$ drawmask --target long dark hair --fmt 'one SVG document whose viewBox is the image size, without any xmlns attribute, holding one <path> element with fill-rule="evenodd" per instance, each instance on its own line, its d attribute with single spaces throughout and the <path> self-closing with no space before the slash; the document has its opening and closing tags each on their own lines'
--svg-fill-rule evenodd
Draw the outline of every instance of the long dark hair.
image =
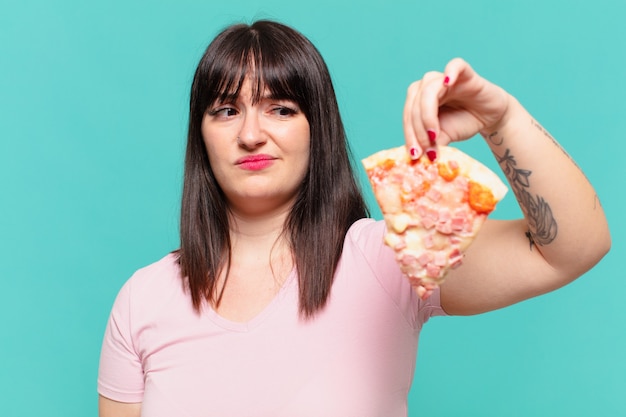
<svg viewBox="0 0 626 417">
<path fill-rule="evenodd" d="M 329 294 L 347 230 L 356 220 L 368 216 L 368 210 L 357 183 L 351 162 L 351 157 L 329 72 L 319 52 L 309 40 L 292 28 L 272 21 L 258 21 L 250 25 L 240 24 L 231 26 L 220 33 L 207 48 L 197 67 L 192 84 L 180 227 L 181 246 L 178 252 L 182 276 L 186 278 L 194 308 L 199 312 L 205 299 L 216 303 L 215 285 L 219 274 L 225 270 L 227 275 L 231 261 L 228 208 L 225 197 L 212 172 L 201 133 L 201 123 L 207 108 L 215 102 L 238 96 L 245 78 L 251 77 L 253 100 L 259 100 L 265 89 L 273 96 L 295 101 L 308 119 L 310 130 L 310 150 L 309 167 L 284 227 L 293 253 L 299 278 L 299 310 L 304 317 L 311 317 L 324 306 Z"/>
</svg>

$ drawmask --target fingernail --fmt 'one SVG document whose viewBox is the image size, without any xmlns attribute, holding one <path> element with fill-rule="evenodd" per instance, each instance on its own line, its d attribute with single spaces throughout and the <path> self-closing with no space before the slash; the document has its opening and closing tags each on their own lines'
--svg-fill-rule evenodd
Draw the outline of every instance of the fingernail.
<svg viewBox="0 0 626 417">
<path fill-rule="evenodd" d="M 437 136 L 435 131 L 431 129 L 427 129 L 428 136 L 430 141 L 431 145 L 434 145 L 436 140 L 436 136 Z"/>
<path fill-rule="evenodd" d="M 444 78 L 443 85 L 446 86 L 449 84 L 450 80 L 449 76 L 447 76 Z"/>
<path fill-rule="evenodd" d="M 418 151 L 416 147 L 411 147 L 409 152 L 410 152 L 411 159 L 415 160 L 416 159 L 419 157 Z"/>
<path fill-rule="evenodd" d="M 437 155 L 436 150 L 432 149 L 428 149 L 426 152 L 426 154 L 429 160 L 432 162 L 437 158 Z"/>
</svg>

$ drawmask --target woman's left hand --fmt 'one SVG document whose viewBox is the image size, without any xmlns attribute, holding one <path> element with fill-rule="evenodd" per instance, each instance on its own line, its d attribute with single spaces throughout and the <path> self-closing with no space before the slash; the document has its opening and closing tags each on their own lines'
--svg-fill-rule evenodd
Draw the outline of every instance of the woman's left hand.
<svg viewBox="0 0 626 417">
<path fill-rule="evenodd" d="M 467 62 L 460 58 L 455 58 L 447 64 L 443 73 L 434 71 L 426 73 L 422 79 L 411 84 L 408 90 L 403 117 L 404 132 L 407 146 L 412 157 L 416 159 L 426 150 L 432 152 L 435 145 L 446 145 L 451 142 L 468 139 L 481 131 L 493 128 L 503 120 L 512 98 L 506 91 L 478 75 Z"/>
</svg>

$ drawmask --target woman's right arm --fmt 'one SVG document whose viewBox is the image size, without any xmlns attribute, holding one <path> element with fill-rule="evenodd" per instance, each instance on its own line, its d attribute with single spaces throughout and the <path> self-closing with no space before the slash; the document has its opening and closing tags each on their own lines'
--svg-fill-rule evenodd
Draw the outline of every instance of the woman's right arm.
<svg viewBox="0 0 626 417">
<path fill-rule="evenodd" d="M 99 417 L 140 417 L 141 411 L 141 403 L 124 403 L 112 400 L 107 398 L 100 395 L 99 398 Z"/>
<path fill-rule="evenodd" d="M 131 280 L 128 280 L 119 291 L 112 308 L 106 328 L 101 348 L 97 384 L 99 417 L 140 417 L 143 396 L 138 393 L 143 393 L 144 385 L 142 361 L 137 352 L 133 335 L 133 327 L 130 317 L 134 316 L 131 297 Z"/>
</svg>

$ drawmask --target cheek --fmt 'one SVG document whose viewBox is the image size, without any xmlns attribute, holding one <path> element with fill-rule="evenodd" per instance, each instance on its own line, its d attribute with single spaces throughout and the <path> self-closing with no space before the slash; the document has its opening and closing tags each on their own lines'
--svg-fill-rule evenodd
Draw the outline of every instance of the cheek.
<svg viewBox="0 0 626 417">
<path fill-rule="evenodd" d="M 210 167 L 217 180 L 221 182 L 224 170 L 223 165 L 223 158 L 221 158 L 218 151 L 207 146 L 207 155 Z"/>
<path fill-rule="evenodd" d="M 297 132 L 295 136 L 302 139 L 298 143 L 298 150 L 302 156 L 306 156 L 307 162 L 310 155 L 310 128 L 308 122 L 305 122 L 300 128 L 298 132 Z"/>
<path fill-rule="evenodd" d="M 213 159 L 216 153 L 216 151 L 212 145 L 211 142 L 209 142 L 205 140 L 204 143 L 204 149 L 210 161 Z"/>
<path fill-rule="evenodd" d="M 208 158 L 209 162 L 212 166 L 214 166 L 215 160 L 215 151 L 211 145 L 205 141 L 204 142 L 204 150 Z"/>
<path fill-rule="evenodd" d="M 300 178 L 304 178 L 304 177 L 308 171 L 310 163 L 311 156 L 310 155 L 310 149 L 309 145 L 311 144 L 307 140 L 306 143 L 299 151 Z"/>
<path fill-rule="evenodd" d="M 305 131 L 304 128 L 296 137 L 300 138 L 295 146 L 294 151 L 299 155 L 301 159 L 308 163 L 310 156 L 310 137 L 308 127 Z"/>
<path fill-rule="evenodd" d="M 209 156 L 210 159 L 212 155 L 215 155 L 219 150 L 219 140 L 220 136 L 218 131 L 212 127 L 210 123 L 208 123 L 204 119 L 201 126 L 201 134 L 205 150 Z"/>
<path fill-rule="evenodd" d="M 208 129 L 203 128 L 202 133 L 204 149 L 212 166 L 219 161 L 220 157 L 220 150 L 223 147 L 220 147 L 219 140 L 217 140 L 217 136 L 212 134 L 212 132 Z"/>
<path fill-rule="evenodd" d="M 224 179 L 223 169 L 221 165 L 222 157 L 220 157 L 219 147 L 215 146 L 215 143 L 205 141 L 204 146 L 205 150 L 211 170 L 217 182 L 222 186 Z"/>
</svg>

